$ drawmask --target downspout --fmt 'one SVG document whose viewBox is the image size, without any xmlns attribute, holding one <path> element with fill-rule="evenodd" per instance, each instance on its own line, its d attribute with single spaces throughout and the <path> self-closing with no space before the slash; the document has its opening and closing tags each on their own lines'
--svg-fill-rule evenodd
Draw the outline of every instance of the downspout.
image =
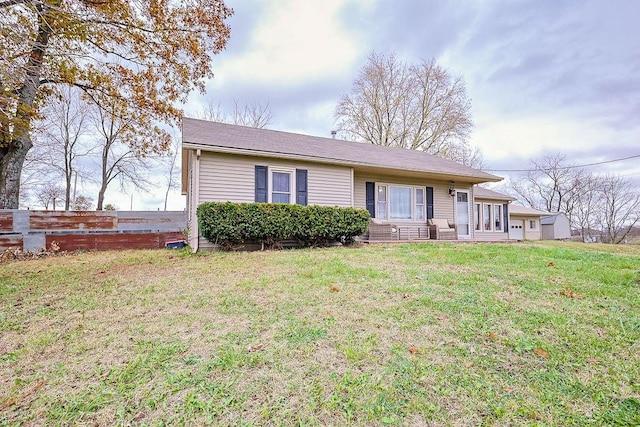
<svg viewBox="0 0 640 427">
<path fill-rule="evenodd" d="M 199 177 L 200 173 L 200 162 L 201 150 L 197 148 L 196 155 L 194 161 L 194 191 L 193 204 L 194 208 L 192 214 L 192 220 L 193 228 L 192 232 L 194 237 L 192 248 L 193 253 L 197 252 L 199 248 L 199 231 L 197 217 L 197 208 L 200 202 L 200 182 Z"/>
</svg>

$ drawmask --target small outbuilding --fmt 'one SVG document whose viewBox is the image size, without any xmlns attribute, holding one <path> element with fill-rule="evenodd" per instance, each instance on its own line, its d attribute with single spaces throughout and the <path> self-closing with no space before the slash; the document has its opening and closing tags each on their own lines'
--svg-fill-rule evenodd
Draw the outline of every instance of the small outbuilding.
<svg viewBox="0 0 640 427">
<path fill-rule="evenodd" d="M 569 218 L 563 213 L 559 212 L 551 215 L 541 217 L 540 221 L 542 232 L 542 240 L 560 240 L 569 239 L 571 236 L 571 228 Z"/>
<path fill-rule="evenodd" d="M 540 223 L 541 217 L 550 215 L 550 213 L 527 207 L 511 204 L 509 207 L 509 239 L 516 240 L 542 240 L 541 226 Z"/>
</svg>

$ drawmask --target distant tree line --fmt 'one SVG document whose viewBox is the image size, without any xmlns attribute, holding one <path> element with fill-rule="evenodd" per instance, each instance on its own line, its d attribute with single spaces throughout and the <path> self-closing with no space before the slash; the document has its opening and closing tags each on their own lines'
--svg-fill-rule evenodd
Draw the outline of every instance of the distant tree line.
<svg viewBox="0 0 640 427">
<path fill-rule="evenodd" d="M 532 161 L 530 169 L 511 181 L 511 188 L 517 198 L 532 207 L 550 212 L 564 212 L 570 220 L 573 231 L 581 236 L 583 241 L 596 235 L 606 243 L 622 243 L 628 238 L 636 226 L 640 226 L 640 190 L 630 178 L 611 173 L 602 175 L 590 172 L 569 162 L 564 154 L 552 154 Z"/>
</svg>

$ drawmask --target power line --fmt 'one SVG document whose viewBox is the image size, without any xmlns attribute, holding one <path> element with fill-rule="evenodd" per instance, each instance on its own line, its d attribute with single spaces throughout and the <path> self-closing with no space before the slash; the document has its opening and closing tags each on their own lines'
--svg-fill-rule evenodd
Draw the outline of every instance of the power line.
<svg viewBox="0 0 640 427">
<path fill-rule="evenodd" d="M 579 165 L 574 165 L 558 167 L 554 167 L 553 169 L 560 170 L 564 170 L 594 166 L 605 164 L 618 162 L 636 158 L 640 158 L 640 154 L 636 154 L 638 155 L 634 155 L 622 158 L 615 159 L 598 162 L 591 163 Z M 539 171 L 542 169 L 483 169 L 484 171 L 491 172 L 530 172 Z"/>
</svg>

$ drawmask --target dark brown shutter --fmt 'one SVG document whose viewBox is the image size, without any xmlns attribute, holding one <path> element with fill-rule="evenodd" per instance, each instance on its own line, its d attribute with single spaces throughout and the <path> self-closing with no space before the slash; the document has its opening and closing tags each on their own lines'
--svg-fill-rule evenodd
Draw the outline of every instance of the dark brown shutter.
<svg viewBox="0 0 640 427">
<path fill-rule="evenodd" d="M 508 204 L 503 204 L 503 209 L 504 223 L 503 230 L 506 232 L 510 231 L 509 230 L 509 219 L 508 208 Z"/>
<path fill-rule="evenodd" d="M 366 182 L 366 209 L 369 211 L 371 218 L 375 218 L 375 182 Z"/>
<path fill-rule="evenodd" d="M 434 218 L 434 200 L 433 187 L 426 187 L 427 192 L 426 195 L 427 200 L 426 201 L 427 219 L 431 219 Z"/>
<path fill-rule="evenodd" d="M 300 169 L 296 169 L 296 203 L 300 205 L 306 206 L 308 202 L 307 181 L 307 170 Z"/>
<path fill-rule="evenodd" d="M 255 165 L 255 202 L 264 203 L 268 202 L 268 170 L 267 166 L 261 166 Z"/>
</svg>

